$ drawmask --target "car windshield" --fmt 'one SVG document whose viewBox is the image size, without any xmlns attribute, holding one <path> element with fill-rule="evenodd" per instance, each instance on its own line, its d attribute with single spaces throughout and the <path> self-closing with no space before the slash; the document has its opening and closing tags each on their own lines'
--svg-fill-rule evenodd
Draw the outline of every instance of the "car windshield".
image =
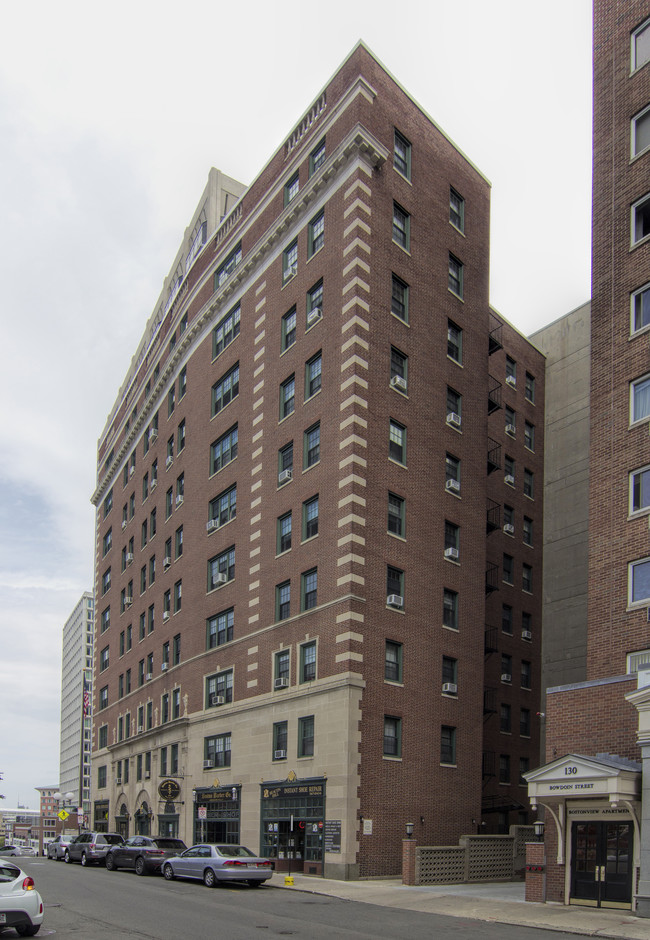
<svg viewBox="0 0 650 940">
<path fill-rule="evenodd" d="M 216 848 L 220 855 L 231 857 L 255 857 L 253 852 L 243 846 L 237 845 L 217 845 Z"/>
<path fill-rule="evenodd" d="M 180 852 L 185 850 L 186 847 L 184 841 L 168 838 L 160 838 L 153 840 L 156 846 L 161 849 L 168 849 Z"/>
<path fill-rule="evenodd" d="M 20 874 L 20 870 L 12 866 L 6 865 L 0 865 L 0 883 L 12 882 L 18 878 Z"/>
</svg>

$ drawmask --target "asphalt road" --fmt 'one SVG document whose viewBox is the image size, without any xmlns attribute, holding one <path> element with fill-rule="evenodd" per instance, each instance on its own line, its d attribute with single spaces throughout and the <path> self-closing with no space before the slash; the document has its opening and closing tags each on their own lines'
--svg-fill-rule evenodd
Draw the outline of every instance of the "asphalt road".
<svg viewBox="0 0 650 940">
<path fill-rule="evenodd" d="M 38 937 L 54 936 L 87 940 L 121 940 L 125 938 L 164 940 L 223 938 L 234 940 L 292 937 L 301 940 L 377 940 L 451 938 L 455 940 L 537 940 L 550 938 L 547 931 L 424 914 L 266 886 L 254 889 L 232 885 L 208 889 L 202 883 L 183 881 L 166 882 L 161 876 L 138 877 L 130 871 L 108 872 L 102 867 L 83 868 L 43 859 L 20 858 L 21 867 L 33 877 L 44 900 L 46 917 Z M 555 940 L 571 937 L 575 940 L 576 935 L 553 933 Z M 8 939 L 16 934 L 8 930 L 2 937 Z"/>
</svg>

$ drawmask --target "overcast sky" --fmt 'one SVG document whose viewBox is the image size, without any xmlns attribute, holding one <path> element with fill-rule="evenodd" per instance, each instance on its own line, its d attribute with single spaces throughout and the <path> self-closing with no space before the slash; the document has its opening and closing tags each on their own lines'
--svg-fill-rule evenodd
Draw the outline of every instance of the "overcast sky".
<svg viewBox="0 0 650 940">
<path fill-rule="evenodd" d="M 3 3 L 0 42 L 0 272 L 1 276 L 0 567 L 0 767 L 5 807 L 39 805 L 34 786 L 58 784 L 61 629 L 84 590 L 92 590 L 94 512 L 89 501 L 95 482 L 96 442 L 213 165 L 246 184 L 250 183 L 360 38 L 492 183 L 491 304 L 526 335 L 585 302 L 590 294 L 591 120 L 591 0 L 548 0 L 542 5 L 513 0 L 374 0 L 330 0 L 318 6 L 255 0 L 240 3 L 116 0 L 108 6 L 68 0 Z"/>
</svg>

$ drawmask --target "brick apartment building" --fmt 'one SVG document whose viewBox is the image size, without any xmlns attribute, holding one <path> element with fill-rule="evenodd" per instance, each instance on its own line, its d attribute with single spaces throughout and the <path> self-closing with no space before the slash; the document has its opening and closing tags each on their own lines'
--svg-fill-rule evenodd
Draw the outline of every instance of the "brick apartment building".
<svg viewBox="0 0 650 940">
<path fill-rule="evenodd" d="M 398 873 L 407 820 L 420 843 L 449 844 L 465 833 L 506 831 L 509 824 L 531 821 L 522 774 L 537 763 L 541 609 L 544 358 L 488 305 L 489 187 L 485 178 L 389 75 L 363 44 L 358 44 L 248 189 L 214 170 L 98 443 L 93 764 L 93 826 L 129 833 L 156 831 L 192 840 L 239 840 L 287 865 L 342 878 Z"/>
<path fill-rule="evenodd" d="M 603 907 L 634 907 L 647 917 L 650 913 L 650 779 L 647 719 L 649 695 L 647 668 L 650 662 L 650 545 L 648 526 L 650 507 L 650 173 L 650 3 L 637 0 L 626 2 L 596 0 L 594 7 L 594 84 L 591 332 L 588 369 L 580 381 L 589 391 L 588 485 L 589 519 L 587 556 L 586 643 L 580 641 L 572 648 L 583 680 L 560 683 L 547 691 L 546 766 L 529 776 L 532 802 L 546 806 L 547 899 Z M 576 529 L 564 536 L 575 539 L 576 555 L 583 550 Z M 641 801 L 641 757 L 647 766 Z M 575 469 L 587 451 L 576 446 Z M 554 453 L 555 443 L 547 434 L 548 453 Z M 574 383 L 575 401 L 583 394 Z"/>
</svg>

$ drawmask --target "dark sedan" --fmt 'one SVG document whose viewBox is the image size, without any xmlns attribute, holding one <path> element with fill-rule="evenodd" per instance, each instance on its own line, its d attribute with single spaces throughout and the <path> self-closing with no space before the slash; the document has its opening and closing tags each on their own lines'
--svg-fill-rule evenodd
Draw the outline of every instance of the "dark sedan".
<svg viewBox="0 0 650 940">
<path fill-rule="evenodd" d="M 186 845 L 182 840 L 165 837 L 149 837 L 137 835 L 128 839 L 123 844 L 111 846 L 106 855 L 106 867 L 110 872 L 122 868 L 134 869 L 138 876 L 153 872 L 159 872 L 163 863 L 167 858 L 178 855 L 186 850 Z"/>
</svg>

